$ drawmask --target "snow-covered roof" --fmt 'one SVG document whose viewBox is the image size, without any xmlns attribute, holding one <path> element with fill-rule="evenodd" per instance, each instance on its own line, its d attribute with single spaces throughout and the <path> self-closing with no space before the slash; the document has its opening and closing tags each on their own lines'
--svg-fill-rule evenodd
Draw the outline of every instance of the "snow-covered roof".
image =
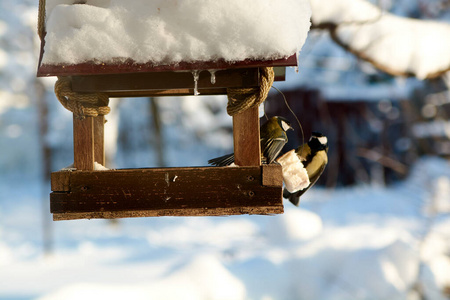
<svg viewBox="0 0 450 300">
<path fill-rule="evenodd" d="M 136 63 L 175 64 L 179 62 L 214 61 L 219 59 L 232 62 L 248 59 L 263 60 L 270 60 L 288 57 L 299 52 L 306 38 L 310 25 L 311 10 L 309 0 L 279 0 L 275 1 L 263 0 L 232 0 L 222 1 L 188 0 L 155 1 L 139 0 L 118 1 L 112 0 L 88 0 L 82 5 L 73 5 L 74 0 L 46 0 L 46 32 L 44 53 L 41 64 L 77 64 L 86 62 L 105 63 L 119 63 L 130 59 Z"/>
</svg>

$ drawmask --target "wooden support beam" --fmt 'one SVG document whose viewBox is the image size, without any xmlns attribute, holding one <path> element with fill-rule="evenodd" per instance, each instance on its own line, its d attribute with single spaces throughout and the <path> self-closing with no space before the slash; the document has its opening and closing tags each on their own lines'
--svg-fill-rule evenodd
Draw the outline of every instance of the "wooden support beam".
<svg viewBox="0 0 450 300">
<path fill-rule="evenodd" d="M 277 214 L 283 212 L 282 195 L 282 186 L 281 167 L 277 165 L 271 166 L 241 167 L 152 168 L 148 169 L 134 169 L 95 171 L 61 171 L 52 173 L 51 211 L 54 215 L 54 220 L 63 220 L 85 218 L 112 218 L 158 216 L 194 216 L 217 215 L 250 214 Z"/>
<path fill-rule="evenodd" d="M 108 97 L 111 98 L 138 97 L 155 97 L 178 96 L 190 96 L 194 95 L 194 89 L 168 89 L 166 90 L 157 90 L 135 91 L 111 91 L 107 93 Z M 214 89 L 203 89 L 199 90 L 201 96 L 212 95 L 227 95 L 227 88 L 216 88 Z"/>
<path fill-rule="evenodd" d="M 258 107 L 254 107 L 248 109 L 243 112 L 233 116 L 233 131 L 234 145 L 235 163 L 239 166 L 261 166 L 261 160 L 260 138 L 259 123 L 259 111 Z"/>
<path fill-rule="evenodd" d="M 142 73 L 120 74 L 94 75 L 89 75 L 71 76 L 72 88 L 74 92 L 91 93 L 97 92 L 108 93 L 121 93 L 141 91 L 184 89 L 194 89 L 195 83 L 193 73 L 185 70 L 184 72 L 164 72 Z M 259 84 L 259 68 L 246 68 L 242 69 L 218 70 L 213 73 L 206 70 L 199 70 L 199 76 L 197 84 L 199 90 L 206 89 L 231 88 L 248 87 L 257 87 Z"/>
<path fill-rule="evenodd" d="M 113 74 L 107 75 L 95 75 L 71 76 L 73 91 L 81 93 L 97 93 L 95 92 L 107 93 L 110 98 L 115 97 L 149 97 L 172 96 L 181 96 L 194 95 L 194 84 L 193 75 L 189 72 L 158 72 L 152 73 Z M 256 87 L 259 85 L 259 68 L 245 69 L 218 70 L 214 73 L 215 79 L 214 84 L 211 80 L 211 73 L 206 70 L 199 72 L 198 90 L 201 95 L 223 95 L 227 93 L 227 88 Z M 275 80 L 285 81 L 285 67 L 275 67 Z"/>
<path fill-rule="evenodd" d="M 94 161 L 104 166 L 105 166 L 105 158 L 104 137 L 104 131 L 105 117 L 101 115 L 94 118 L 93 117 L 94 133 Z"/>
<path fill-rule="evenodd" d="M 74 147 L 74 167 L 78 170 L 94 170 L 94 117 L 87 117 L 83 119 L 77 118 L 75 115 L 73 118 L 73 125 Z"/>
</svg>

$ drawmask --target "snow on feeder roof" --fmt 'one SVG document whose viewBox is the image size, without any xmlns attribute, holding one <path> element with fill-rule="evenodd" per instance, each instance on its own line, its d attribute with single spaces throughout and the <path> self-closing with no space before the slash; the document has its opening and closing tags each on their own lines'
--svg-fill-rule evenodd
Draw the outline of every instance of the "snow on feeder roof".
<svg viewBox="0 0 450 300">
<path fill-rule="evenodd" d="M 40 68 L 47 66 L 67 66 L 87 63 L 96 65 L 121 64 L 146 65 L 148 69 L 171 65 L 179 65 L 183 70 L 183 64 L 187 64 L 186 69 L 198 62 L 215 62 L 228 65 L 244 61 L 278 61 L 285 65 L 297 64 L 292 59 L 300 50 L 305 40 L 310 27 L 311 8 L 308 0 L 279 0 L 275 1 L 263 0 L 229 0 L 225 1 L 191 0 L 154 1 L 140 0 L 119 1 L 115 0 L 89 0 L 85 1 L 63 0 L 48 0 L 45 7 L 46 18 L 45 27 L 46 32 Z M 39 75 L 53 75 L 40 70 Z"/>
</svg>

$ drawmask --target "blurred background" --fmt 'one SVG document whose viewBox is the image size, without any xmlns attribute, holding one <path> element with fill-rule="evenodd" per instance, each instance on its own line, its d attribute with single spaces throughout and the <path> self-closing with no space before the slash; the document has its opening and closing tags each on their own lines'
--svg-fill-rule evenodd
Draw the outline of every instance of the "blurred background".
<svg viewBox="0 0 450 300">
<path fill-rule="evenodd" d="M 50 173 L 72 164 L 72 114 L 64 109 L 53 95 L 54 78 L 35 78 L 40 44 L 36 29 L 38 3 L 34 0 L 0 0 L 0 299 L 124 299 L 319 299 L 450 299 L 450 75 L 444 65 L 440 73 L 427 79 L 389 74 L 339 45 L 333 35 L 338 24 L 328 23 L 314 24 L 299 59 L 299 70 L 287 69 L 286 82 L 274 82 L 300 120 L 307 140 L 313 130 L 327 134 L 329 142 L 329 164 L 316 186 L 304 195 L 299 209 L 285 201 L 285 214 L 277 216 L 192 217 L 126 219 L 117 221 L 91 220 L 53 222 L 49 211 Z M 107 168 L 205 166 L 209 159 L 232 151 L 232 122 L 226 111 L 227 97 L 200 97 L 166 98 L 111 99 L 112 112 L 107 117 L 106 142 Z M 384 12 L 406 17 L 450 23 L 450 0 L 383 0 L 374 2 Z M 279 91 L 271 90 L 264 109 L 267 116 L 280 115 L 292 120 L 295 131 L 289 133 L 288 151 L 302 143 L 301 132 Z M 450 49 L 450 35 L 446 35 L 437 44 Z"/>
</svg>

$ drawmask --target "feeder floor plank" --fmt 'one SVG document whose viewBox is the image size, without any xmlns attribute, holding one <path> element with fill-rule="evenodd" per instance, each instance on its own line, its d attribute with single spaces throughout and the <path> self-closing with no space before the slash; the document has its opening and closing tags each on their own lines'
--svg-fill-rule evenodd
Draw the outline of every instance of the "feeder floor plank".
<svg viewBox="0 0 450 300">
<path fill-rule="evenodd" d="M 95 171 L 61 171 L 52 173 L 51 211 L 54 215 L 55 220 L 103 218 L 114 218 L 156 216 L 185 216 L 251 214 L 275 214 L 283 212 L 281 167 L 277 165 L 270 166 L 240 167 L 160 168 Z"/>
</svg>

